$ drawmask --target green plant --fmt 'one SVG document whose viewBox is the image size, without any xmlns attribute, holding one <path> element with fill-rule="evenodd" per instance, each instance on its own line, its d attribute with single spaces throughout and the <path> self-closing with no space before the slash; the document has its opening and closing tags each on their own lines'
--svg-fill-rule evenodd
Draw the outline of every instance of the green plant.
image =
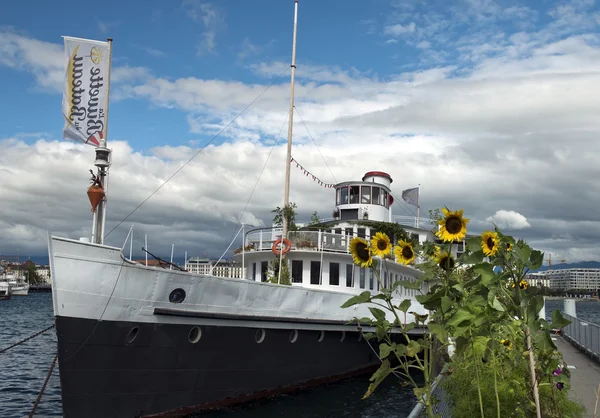
<svg viewBox="0 0 600 418">
<path fill-rule="evenodd" d="M 358 221 L 358 225 L 369 227 L 371 230 L 371 236 L 375 236 L 375 233 L 380 232 L 385 234 L 389 237 L 392 242 L 396 242 L 402 240 L 409 241 L 413 241 L 409 235 L 403 227 L 396 223 L 385 222 L 375 221 Z"/>
<path fill-rule="evenodd" d="M 282 208 L 278 206 L 270 212 L 275 213 L 273 220 L 274 227 L 282 227 L 284 218 L 287 219 L 288 231 L 297 231 L 298 228 L 295 222 L 296 220 L 296 210 L 297 208 L 296 203 L 292 202 Z"/>
<path fill-rule="evenodd" d="M 267 275 L 267 282 L 276 284 L 291 285 L 291 275 L 288 267 L 288 263 L 284 257 L 281 270 L 281 275 L 279 274 L 280 258 L 278 257 L 271 261 Z"/>
<path fill-rule="evenodd" d="M 562 358 L 550 336 L 550 330 L 562 328 L 569 323 L 557 310 L 553 312 L 551 324 L 538 316 L 544 301 L 537 288 L 528 286 L 524 278 L 527 272 L 539 268 L 543 260 L 543 253 L 532 249 L 523 241 L 504 235 L 497 229 L 467 240 L 466 250 L 457 261 L 453 254 L 453 247 L 465 237 L 469 220 L 462 215 L 462 210 L 452 212 L 443 207 L 443 218 L 436 212 L 432 213 L 440 226 L 436 234 L 445 243 L 441 245 L 429 242 L 419 246 L 404 242 L 393 250 L 397 260 L 410 264 L 415 251 L 428 261 L 416 266 L 423 274 L 415 281 L 400 281 L 393 285 L 418 290 L 427 289 L 427 293 L 418 295 L 415 299 L 429 312 L 424 315 L 409 311 L 412 302 L 408 298 L 398 304 L 392 297 L 393 292 L 386 289 L 375 295 L 365 292 L 348 300 L 343 307 L 366 303 L 380 307 L 368 307 L 374 317 L 359 319 L 376 327 L 376 332 L 365 336 L 369 340 L 376 338 L 379 343 L 380 357 L 385 360 L 375 374 L 365 396 L 369 396 L 381 381 L 394 372 L 410 383 L 419 402 L 425 405 L 429 418 L 433 416 L 432 384 L 434 379 L 433 362 L 435 354 L 442 354 L 452 341 L 456 352 L 451 361 L 446 385 L 457 383 L 449 389 L 450 401 L 462 417 L 472 414 L 506 416 L 506 411 L 513 411 L 516 404 L 522 405 L 523 416 L 579 416 L 577 404 L 565 401 L 569 386 L 569 373 L 563 364 Z M 356 264 L 373 269 L 378 281 L 377 262 L 372 256 L 386 257 L 390 251 L 383 252 L 360 238 L 354 238 L 350 246 Z M 406 332 L 416 327 L 427 327 L 422 338 L 412 340 Z M 410 371 L 423 372 L 424 382 L 421 386 L 413 380 Z M 394 341 L 391 332 L 393 326 L 405 337 L 403 342 Z M 412 322 L 401 321 L 399 315 L 412 314 Z M 387 358 L 391 353 L 399 364 L 393 368 Z M 459 390 L 461 383 L 469 382 L 471 389 Z"/>
</svg>

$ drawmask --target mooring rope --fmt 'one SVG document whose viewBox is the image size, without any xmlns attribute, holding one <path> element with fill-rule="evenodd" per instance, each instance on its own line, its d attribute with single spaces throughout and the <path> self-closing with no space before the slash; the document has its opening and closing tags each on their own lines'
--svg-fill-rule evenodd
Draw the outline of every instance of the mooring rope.
<svg viewBox="0 0 600 418">
<path fill-rule="evenodd" d="M 28 414 L 28 418 L 32 418 L 33 417 L 41 399 L 44 393 L 57 361 L 57 359 L 58 355 L 55 355 L 50 368 L 47 374 L 46 378 L 42 387 L 37 397 L 33 407 L 29 415 Z"/>
<path fill-rule="evenodd" d="M 24 343 L 33 338 L 46 332 L 51 329 L 55 327 L 55 325 L 53 324 L 45 329 L 34 334 L 16 343 L 1 350 L 0 349 L 0 354 L 4 353 L 13 348 Z"/>
</svg>

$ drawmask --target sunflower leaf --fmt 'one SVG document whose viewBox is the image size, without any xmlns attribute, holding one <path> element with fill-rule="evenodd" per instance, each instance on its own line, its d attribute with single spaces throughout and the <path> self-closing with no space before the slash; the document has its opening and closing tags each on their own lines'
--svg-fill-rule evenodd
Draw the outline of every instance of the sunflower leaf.
<svg viewBox="0 0 600 418">
<path fill-rule="evenodd" d="M 481 284 L 487 287 L 492 280 L 495 276 L 494 270 L 492 265 L 488 263 L 479 263 L 472 268 L 475 273 L 481 276 Z"/>
<path fill-rule="evenodd" d="M 512 251 L 516 254 L 518 258 L 521 262 L 526 263 L 528 262 L 531 254 L 531 248 L 526 244 L 522 242 L 520 242 L 514 246 Z"/>
<path fill-rule="evenodd" d="M 392 347 L 386 343 L 381 343 L 379 346 L 380 354 L 380 358 L 384 359 L 388 357 L 391 352 L 393 351 L 393 347 Z"/>
<path fill-rule="evenodd" d="M 483 260 L 484 256 L 483 251 L 484 250 L 480 249 L 479 250 L 471 252 L 465 252 L 460 255 L 458 259 L 459 262 L 463 264 L 474 264 L 479 263 Z"/>
<path fill-rule="evenodd" d="M 467 308 L 463 307 L 459 309 L 458 309 L 456 313 L 453 315 L 454 316 L 447 321 L 448 325 L 452 326 L 457 327 L 467 321 L 471 321 L 474 317 L 473 313 L 468 310 Z"/>
<path fill-rule="evenodd" d="M 552 322 L 551 327 L 554 329 L 560 329 L 570 324 L 571 324 L 572 321 L 568 320 L 569 319 L 564 318 L 559 310 L 554 310 L 552 313 Z"/>
<path fill-rule="evenodd" d="M 498 311 L 503 312 L 505 311 L 505 309 L 501 302 L 495 297 L 494 296 L 493 300 L 490 305 L 492 308 Z"/>
<path fill-rule="evenodd" d="M 382 362 L 380 367 L 374 373 L 369 380 L 372 381 L 368 388 L 366 393 L 364 394 L 362 399 L 368 398 L 375 390 L 378 386 L 388 375 L 392 373 L 394 369 L 390 368 L 390 363 L 387 359 Z"/>
<path fill-rule="evenodd" d="M 411 340 L 406 347 L 406 353 L 405 351 L 406 356 L 410 357 L 414 357 L 415 356 L 420 352 L 422 347 L 419 343 L 414 340 Z"/>
<path fill-rule="evenodd" d="M 438 336 L 438 340 L 445 341 L 447 337 L 447 332 L 443 325 L 441 324 L 429 322 L 427 326 L 431 334 L 434 335 Z"/>
<path fill-rule="evenodd" d="M 398 305 L 398 309 L 403 312 L 406 313 L 409 308 L 410 308 L 412 301 L 409 299 L 405 299 Z"/>
<path fill-rule="evenodd" d="M 482 243 L 482 238 L 479 236 L 475 237 L 474 237 L 466 239 L 465 241 L 468 249 L 473 252 L 478 250 L 481 249 Z"/>
<path fill-rule="evenodd" d="M 405 280 L 401 280 L 397 282 L 401 284 L 400 285 L 407 289 L 419 290 L 421 286 L 421 283 L 417 281 Z"/>
<path fill-rule="evenodd" d="M 532 270 L 536 270 L 540 268 L 542 266 L 543 262 L 543 254 L 541 251 L 537 250 L 533 250 L 531 253 L 529 260 L 529 269 Z"/>
<path fill-rule="evenodd" d="M 544 305 L 544 300 L 542 296 L 538 295 L 531 298 L 527 306 L 527 319 L 528 324 L 533 324 L 537 318 L 538 314 Z"/>
<path fill-rule="evenodd" d="M 341 308 L 345 308 L 358 304 L 369 302 L 371 299 L 371 294 L 369 291 L 365 291 L 360 294 L 351 298 L 342 305 L 341 304 Z"/>
<path fill-rule="evenodd" d="M 447 312 L 452 306 L 453 302 L 451 298 L 447 296 L 443 296 L 441 299 L 441 304 L 442 312 Z"/>
<path fill-rule="evenodd" d="M 386 315 L 384 311 L 378 308 L 373 307 L 369 307 L 370 312 L 371 312 L 377 321 L 381 322 L 385 319 Z"/>
</svg>

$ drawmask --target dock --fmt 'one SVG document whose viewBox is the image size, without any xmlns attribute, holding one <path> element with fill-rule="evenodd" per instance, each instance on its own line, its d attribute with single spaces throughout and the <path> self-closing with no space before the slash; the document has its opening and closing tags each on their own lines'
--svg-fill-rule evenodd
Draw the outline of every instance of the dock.
<svg viewBox="0 0 600 418">
<path fill-rule="evenodd" d="M 596 397 L 595 392 L 600 384 L 600 365 L 593 359 L 574 346 L 561 335 L 557 335 L 552 337 L 558 349 L 563 356 L 571 375 L 571 383 L 570 398 L 581 402 L 585 407 L 587 411 L 587 417 L 593 418 L 596 405 Z M 597 412 L 600 414 L 600 400 L 599 403 Z"/>
</svg>

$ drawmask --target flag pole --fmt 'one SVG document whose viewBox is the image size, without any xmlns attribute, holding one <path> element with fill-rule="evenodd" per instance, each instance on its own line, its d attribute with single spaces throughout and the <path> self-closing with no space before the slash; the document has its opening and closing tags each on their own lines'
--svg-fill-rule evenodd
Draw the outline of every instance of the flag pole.
<svg viewBox="0 0 600 418">
<path fill-rule="evenodd" d="M 416 225 L 418 229 L 420 225 L 420 202 L 419 204 L 420 196 L 420 184 L 418 184 L 417 195 L 417 220 Z"/>
<path fill-rule="evenodd" d="M 109 174 L 108 171 L 110 166 L 111 160 L 110 156 L 111 150 L 107 148 L 108 119 L 109 109 L 110 83 L 110 78 L 112 54 L 112 38 L 107 38 L 108 47 L 107 68 L 107 83 L 105 103 L 104 107 L 105 111 L 104 118 L 104 124 L 102 132 L 102 136 L 99 142 L 99 147 L 96 148 L 96 159 L 95 164 L 98 169 L 98 177 L 104 190 L 105 196 L 98 206 L 98 215 L 96 219 L 96 243 L 103 245 L 104 241 L 106 218 L 107 194 Z"/>
</svg>

